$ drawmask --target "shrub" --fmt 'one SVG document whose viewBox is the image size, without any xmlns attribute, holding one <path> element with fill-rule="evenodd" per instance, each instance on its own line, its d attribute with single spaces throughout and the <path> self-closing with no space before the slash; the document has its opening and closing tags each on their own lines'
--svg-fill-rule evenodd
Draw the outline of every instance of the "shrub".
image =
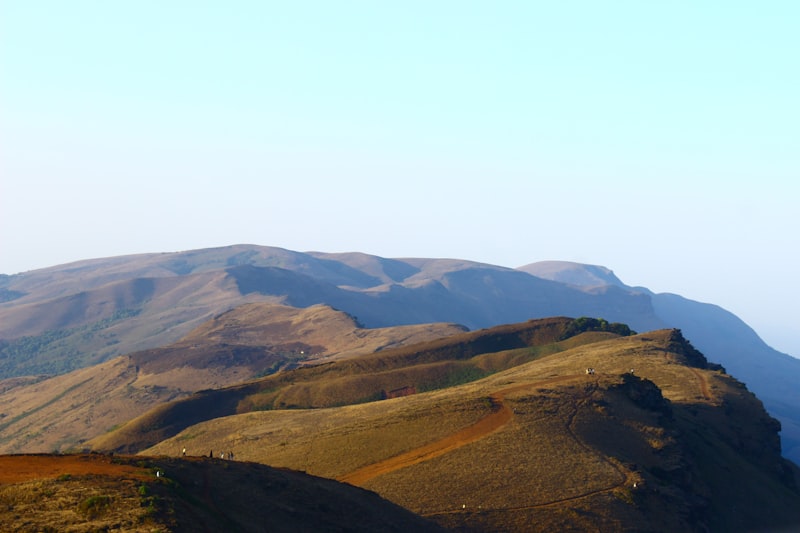
<svg viewBox="0 0 800 533">
<path fill-rule="evenodd" d="M 629 336 L 637 333 L 624 323 L 610 323 L 603 318 L 579 317 L 571 322 L 567 327 L 564 333 L 561 337 L 562 340 L 572 337 L 580 333 L 590 331 L 600 331 L 613 333 L 622 336 Z"/>
<path fill-rule="evenodd" d="M 88 498 L 79 504 L 79 508 L 78 509 L 79 513 L 91 519 L 106 511 L 110 506 L 112 499 L 110 496 L 104 495 L 96 495 Z"/>
</svg>

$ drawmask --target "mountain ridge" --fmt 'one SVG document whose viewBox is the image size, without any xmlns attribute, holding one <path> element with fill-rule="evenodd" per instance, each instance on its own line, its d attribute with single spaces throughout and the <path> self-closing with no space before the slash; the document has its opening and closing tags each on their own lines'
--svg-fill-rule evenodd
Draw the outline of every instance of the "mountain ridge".
<svg viewBox="0 0 800 533">
<path fill-rule="evenodd" d="M 451 352 L 479 364 L 517 357 L 526 350 L 529 357 L 465 383 L 364 403 L 309 407 L 303 404 L 267 409 L 241 409 L 241 398 L 215 399 L 213 390 L 193 412 L 205 419 L 141 452 L 146 455 L 173 455 L 220 448 L 235 450 L 238 458 L 306 471 L 365 487 L 448 528 L 487 531 L 510 530 L 540 531 L 601 529 L 605 531 L 745 531 L 800 526 L 796 467 L 781 458 L 777 423 L 743 385 L 709 363 L 677 330 L 660 330 L 625 337 L 602 331 L 578 333 L 569 345 L 539 344 L 517 349 L 488 343 L 498 331 L 520 332 L 536 325 L 536 321 L 466 334 L 485 339 L 473 354 L 460 348 Z M 130 429 L 164 426 L 170 405 L 132 422 Z M 434 360 L 443 362 L 448 352 L 432 350 L 402 360 L 415 367 L 426 368 Z M 322 373 L 339 374 L 327 365 L 304 372 L 327 388 L 336 382 Z M 363 374 L 367 360 L 387 357 L 379 353 L 344 362 L 341 368 Z M 300 369 L 283 376 L 287 387 L 308 387 Z M 566 332 L 573 320 L 547 319 L 541 325 Z M 174 403 L 172 413 L 186 420 L 187 402 Z M 131 443 L 137 439 L 119 429 L 115 443 Z M 387 366 L 377 365 L 372 379 L 381 380 Z M 556 331 L 538 338 L 543 342 L 564 336 Z M 405 368 L 403 382 L 409 383 L 410 367 Z M 227 401 L 229 408 L 213 413 Z M 408 356 L 420 348 L 408 347 Z"/>
<path fill-rule="evenodd" d="M 360 253 L 296 252 L 280 248 L 243 245 L 207 249 L 90 260 L 3 277 L 0 284 L 4 294 L 16 296 L 0 304 L 0 377 L 61 373 L 120 355 L 173 343 L 207 319 L 238 305 L 258 301 L 306 306 L 323 303 L 345 311 L 369 327 L 436 322 L 459 323 L 472 329 L 548 316 L 596 316 L 628 324 L 638 332 L 674 326 L 680 329 L 712 360 L 722 364 L 751 387 L 782 422 L 785 453 L 800 462 L 800 393 L 794 385 L 800 378 L 800 361 L 769 348 L 745 323 L 720 307 L 622 284 L 608 268 L 564 262 L 547 262 L 547 274 L 535 262 L 518 270 L 459 259 L 387 259 Z M 540 276 L 561 277 L 559 268 L 568 270 L 573 284 L 535 276 L 521 269 L 538 271 Z M 130 298 L 134 286 L 153 288 L 148 297 Z M 52 318 L 52 309 L 64 309 L 61 323 Z M 64 302 L 77 298 L 71 307 Z"/>
<path fill-rule="evenodd" d="M 362 329 L 350 316 L 326 306 L 317 306 L 301 309 L 263 302 L 238 307 L 209 320 L 175 343 L 116 357 L 101 363 L 47 379 L 38 378 L 29 383 L 21 379 L 0 381 L 0 426 L 0 450 L 6 453 L 63 451 L 76 446 L 85 440 L 166 401 L 185 397 L 198 390 L 224 387 L 311 362 L 329 361 L 375 351 L 389 347 L 415 343 L 463 332 L 464 328 L 450 324 L 432 324 L 401 326 L 382 329 Z"/>
</svg>

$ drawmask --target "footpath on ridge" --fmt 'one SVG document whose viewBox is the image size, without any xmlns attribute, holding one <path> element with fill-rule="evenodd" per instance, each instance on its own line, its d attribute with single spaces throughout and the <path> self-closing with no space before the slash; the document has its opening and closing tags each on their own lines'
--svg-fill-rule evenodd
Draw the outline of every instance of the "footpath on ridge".
<svg viewBox="0 0 800 533">
<path fill-rule="evenodd" d="M 361 485 L 374 478 L 384 474 L 438 457 L 456 449 L 479 440 L 501 429 L 513 419 L 513 412 L 504 402 L 505 395 L 511 392 L 532 387 L 540 387 L 575 379 L 581 375 L 570 375 L 534 382 L 524 383 L 495 392 L 490 397 L 492 404 L 492 412 L 474 424 L 443 439 L 364 467 L 338 478 L 337 480 L 355 485 Z"/>
<path fill-rule="evenodd" d="M 484 438 L 506 426 L 514 418 L 514 413 L 504 402 L 506 394 L 534 387 L 541 387 L 582 378 L 580 374 L 562 376 L 533 382 L 526 382 L 502 389 L 490 395 L 492 406 L 492 412 L 472 425 L 440 440 L 369 465 L 365 466 L 338 478 L 338 481 L 360 486 L 377 477 L 403 468 L 427 461 Z M 584 449 L 598 455 L 600 459 L 618 473 L 619 479 L 608 487 L 589 491 L 560 499 L 528 506 L 510 508 L 506 510 L 517 510 L 552 506 L 612 491 L 626 484 L 632 484 L 634 479 L 628 471 L 582 442 L 572 429 L 572 423 L 579 408 L 587 399 L 583 398 L 576 403 L 566 425 L 567 433 Z M 694 368 L 690 369 L 697 379 L 699 389 L 706 401 L 711 400 L 711 396 L 707 376 Z M 430 516 L 460 512 L 459 508 L 453 511 L 445 511 L 425 515 Z"/>
</svg>

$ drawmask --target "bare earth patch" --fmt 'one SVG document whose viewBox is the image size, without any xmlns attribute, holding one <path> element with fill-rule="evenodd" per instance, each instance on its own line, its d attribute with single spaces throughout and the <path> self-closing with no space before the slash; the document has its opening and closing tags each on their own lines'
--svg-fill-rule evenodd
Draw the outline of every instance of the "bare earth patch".
<svg viewBox="0 0 800 533">
<path fill-rule="evenodd" d="M 86 455 L 8 455 L 0 456 L 0 484 L 9 484 L 35 480 L 54 479 L 65 476 L 101 475 L 145 480 L 151 478 L 152 474 L 146 469 L 123 464 L 115 464 L 110 456 L 98 454 Z"/>
</svg>

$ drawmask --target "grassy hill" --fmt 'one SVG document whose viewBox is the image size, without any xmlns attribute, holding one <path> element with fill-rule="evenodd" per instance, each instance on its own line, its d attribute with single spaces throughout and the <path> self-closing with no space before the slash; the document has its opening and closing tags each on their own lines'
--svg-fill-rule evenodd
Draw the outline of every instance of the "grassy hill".
<svg viewBox="0 0 800 533">
<path fill-rule="evenodd" d="M 12 378 L 0 382 L 0 452 L 9 453 L 62 451 L 80 446 L 83 441 L 98 435 L 167 401 L 184 397 L 199 390 L 223 387 L 312 361 L 336 360 L 389 347 L 436 339 L 463 332 L 463 328 L 450 324 L 430 324 L 371 329 L 362 328 L 348 315 L 325 306 L 316 306 L 300 309 L 263 302 L 245 305 L 212 318 L 174 344 L 118 357 L 103 363 L 47 379 Z"/>
<path fill-rule="evenodd" d="M 284 507 L 272 512 L 290 521 L 302 519 L 306 506 L 280 503 L 298 493 L 311 509 L 345 528 L 353 517 L 285 481 L 253 481 L 252 472 L 240 470 L 239 461 L 299 471 L 327 479 L 326 491 L 362 487 L 446 529 L 465 531 L 744 531 L 800 528 L 799 469 L 781 457 L 777 423 L 746 388 L 717 365 L 711 364 L 676 330 L 659 330 L 636 335 L 623 325 L 595 319 L 555 317 L 467 332 L 444 328 L 448 335 L 436 338 L 437 327 L 366 331 L 347 315 L 320 307 L 303 310 L 257 303 L 218 316 L 164 351 L 146 351 L 105 364 L 126 366 L 129 375 L 102 365 L 98 374 L 70 373 L 63 390 L 17 415 L 0 419 L 9 440 L 23 422 L 47 435 L 53 428 L 35 424 L 39 415 L 62 403 L 63 427 L 75 427 L 69 407 L 81 390 L 97 415 L 106 398 L 89 394 L 100 381 L 129 392 L 130 379 L 171 379 L 226 368 L 260 350 L 294 356 L 279 372 L 239 384 L 198 391 L 172 401 L 159 401 L 148 411 L 82 445 L 103 452 L 141 452 L 144 467 L 126 458 L 124 483 L 64 487 L 74 476 L 100 483 L 96 472 L 87 478 L 82 470 L 42 476 L 9 482 L 8 518 L 22 525 L 29 510 L 42 525 L 46 521 L 24 501 L 34 494 L 44 494 L 59 512 L 77 512 L 79 527 L 198 529 L 193 514 L 211 531 L 246 530 L 264 518 L 256 498 L 271 498 Z M 215 490 L 206 481 L 217 466 L 231 473 Z M 8 394 L 51 382 L 7 382 Z M 137 496 L 139 476 L 149 474 L 146 494 Z M 235 484 L 241 475 L 246 478 L 242 505 Z M 168 474 L 152 483 L 153 467 Z M 292 493 L 280 496 L 267 492 L 277 486 Z M 236 461 L 211 459 L 233 451 Z M 191 495 L 184 491 L 186 483 L 196 484 Z M 2 466 L 7 475 L 19 467 Z"/>
<path fill-rule="evenodd" d="M 782 437 L 786 456 L 800 463 L 800 394 L 796 385 L 800 377 L 800 361 L 770 348 L 741 320 L 719 307 L 626 285 L 604 267 L 561 262 L 536 263 L 514 269 L 459 259 L 410 258 L 388 259 L 360 253 L 297 252 L 273 247 L 238 245 L 226 247 L 87 260 L 9 276 L 0 275 L 0 379 L 25 376 L 62 374 L 106 361 L 117 356 L 169 345 L 179 341 L 196 327 L 230 309 L 252 302 L 278 303 L 302 308 L 322 304 L 344 311 L 369 328 L 428 323 L 456 323 L 475 329 L 549 316 L 596 316 L 627 324 L 639 331 L 679 327 L 710 360 L 720 363 L 757 393 L 769 410 L 783 425 Z"/>
<path fill-rule="evenodd" d="M 397 348 L 381 350 L 370 354 L 283 372 L 254 381 L 221 389 L 201 391 L 189 397 L 162 405 L 114 430 L 87 443 L 95 449 L 120 452 L 133 452 L 173 435 L 187 426 L 205 420 L 238 413 L 278 409 L 316 408 L 361 403 L 449 387 L 478 379 L 484 376 L 581 343 L 594 341 L 594 335 L 614 335 L 606 332 L 597 332 L 588 336 L 574 336 L 581 331 L 575 328 L 576 321 L 568 318 L 551 318 L 451 335 L 444 338 Z M 602 323 L 595 321 L 593 327 L 600 328 Z M 583 330 L 591 325 L 585 322 Z"/>
<path fill-rule="evenodd" d="M 144 454 L 205 454 L 212 450 L 231 450 L 241 459 L 294 469 L 364 487 L 447 528 L 465 531 L 744 531 L 800 528 L 800 501 L 796 467 L 781 458 L 777 424 L 745 386 L 710 364 L 674 329 L 626 337 L 599 332 L 578 334 L 571 344 L 556 340 L 548 349 L 474 381 L 385 400 L 339 406 L 252 411 L 208 418 L 145 450 Z M 465 355 L 467 361 L 509 360 L 521 356 L 517 349 L 502 349 L 493 355 Z M 170 411 L 162 411 L 137 423 L 153 423 Z M 428 365 L 431 352 L 420 352 L 421 366 Z M 373 370 L 381 359 L 378 353 L 369 358 Z M 297 387 L 305 370 L 295 371 Z M 411 354 L 396 358 L 411 361 Z"/>
<path fill-rule="evenodd" d="M 609 300 L 511 269 L 462 260 L 430 259 L 391 260 L 363 254 L 300 253 L 278 248 L 239 245 L 169 254 L 150 254 L 84 261 L 0 278 L 0 289 L 6 297 L 0 299 L 0 378 L 39 374 L 61 374 L 121 355 L 174 343 L 207 320 L 234 307 L 253 302 L 281 303 L 299 308 L 323 303 L 357 317 L 366 328 L 444 322 L 477 328 L 554 315 L 639 318 L 654 327 L 658 325 L 645 297 L 622 295 Z"/>
<path fill-rule="evenodd" d="M 366 490 L 297 472 L 250 463 L 204 458 L 126 457 L 93 455 L 30 455 L 0 456 L 0 520 L 4 531 L 53 531 L 94 532 L 98 531 L 245 532 L 349 531 L 358 532 L 441 531 L 439 527 Z"/>
</svg>

